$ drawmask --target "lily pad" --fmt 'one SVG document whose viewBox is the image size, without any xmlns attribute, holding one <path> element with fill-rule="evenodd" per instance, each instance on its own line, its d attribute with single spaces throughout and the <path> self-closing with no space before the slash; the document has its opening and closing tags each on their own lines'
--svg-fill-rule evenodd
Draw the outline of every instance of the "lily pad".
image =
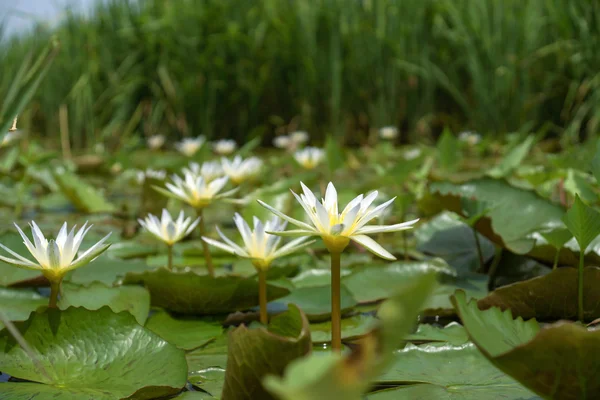
<svg viewBox="0 0 600 400">
<path fill-rule="evenodd" d="M 331 281 L 331 269 L 316 269 L 312 268 L 314 269 L 309 269 L 302 272 L 291 279 L 295 287 L 300 288 L 304 287 L 308 287 L 323 286 L 330 285 Z M 351 274 L 351 271 L 347 269 L 341 269 L 341 276 L 343 277 Z"/>
<path fill-rule="evenodd" d="M 188 365 L 188 381 L 194 385 L 208 392 L 216 398 L 220 398 L 224 384 L 225 376 L 225 370 L 227 363 L 227 352 L 228 334 L 223 334 L 205 346 L 188 353 L 186 357 Z"/>
<path fill-rule="evenodd" d="M 346 318 L 343 318 L 341 322 L 342 335 L 342 339 L 345 340 L 355 339 L 365 335 L 372 330 L 378 321 L 378 319 L 370 315 L 360 314 Z M 331 341 L 331 320 L 318 323 L 312 323 L 310 326 L 311 335 L 313 343 L 327 343 Z"/>
<path fill-rule="evenodd" d="M 86 213 L 90 213 L 115 212 L 115 206 L 106 200 L 104 196 L 97 188 L 86 182 L 76 175 L 63 168 L 54 171 L 53 176 L 61 191 L 79 211 Z"/>
<path fill-rule="evenodd" d="M 28 319 L 31 312 L 35 311 L 38 307 L 48 305 L 48 298 L 42 296 L 35 291 L 16 289 L 0 288 L 0 310 L 9 321 L 24 321 Z M 4 328 L 2 323 L 0 320 L 0 329 Z"/>
<path fill-rule="evenodd" d="M 294 289 L 289 295 L 277 300 L 277 303 L 288 304 L 294 304 L 302 309 L 310 321 L 322 321 L 331 317 L 331 286 L 320 286 L 318 287 L 306 287 Z M 341 310 L 343 314 L 349 311 L 358 304 L 348 289 L 342 283 L 341 290 Z"/>
<path fill-rule="evenodd" d="M 125 260 L 111 257 L 107 255 L 102 255 L 93 262 L 83 268 L 75 269 L 68 278 L 70 282 L 81 285 L 88 285 L 92 283 L 97 282 L 110 286 L 121 279 L 129 272 L 141 272 L 149 270 L 149 268 L 144 261 L 134 260 Z"/>
<path fill-rule="evenodd" d="M 0 286 L 7 286 L 22 281 L 28 280 L 41 275 L 38 271 L 24 269 L 16 267 L 0 261 Z M 11 232 L 0 235 L 0 242 L 7 247 L 19 254 L 26 255 L 30 253 L 25 246 L 22 239 L 19 234 Z M 7 256 L 10 256 L 5 251 L 0 249 L 0 254 Z"/>
<path fill-rule="evenodd" d="M 223 329 L 220 324 L 197 319 L 178 319 L 174 318 L 164 311 L 159 311 L 151 316 L 146 323 L 146 327 L 160 336 L 167 341 L 182 349 L 189 350 L 200 347 L 206 344 L 222 334 Z"/>
<path fill-rule="evenodd" d="M 597 378 L 600 362 L 597 355 L 600 350 L 600 330 L 589 331 L 584 327 L 574 323 L 560 322 L 540 328 L 535 320 L 524 321 L 520 318 L 513 320 L 510 310 L 503 311 L 495 307 L 484 311 L 479 309 L 474 301 L 467 302 L 467 298 L 463 292 L 458 292 L 453 299 L 464 325 L 473 341 L 482 353 L 497 367 L 543 397 L 555 399 L 592 399 L 600 397 L 600 382 Z"/>
<path fill-rule="evenodd" d="M 464 344 L 470 340 L 467 333 L 463 326 L 455 322 L 453 322 L 443 327 L 438 327 L 428 324 L 420 324 L 417 329 L 417 331 L 407 336 L 406 340 L 413 342 L 446 342 L 454 346 L 458 346 Z"/>
<path fill-rule="evenodd" d="M 510 309 L 514 316 L 519 316 L 526 319 L 533 318 L 540 320 L 577 319 L 577 299 L 578 271 L 574 268 L 558 268 L 547 275 L 516 283 L 499 288 L 492 292 L 486 297 L 479 300 L 477 305 L 483 310 L 493 307 L 498 307 L 503 310 Z M 590 321 L 600 317 L 600 294 L 598 290 L 600 283 L 600 267 L 586 267 L 584 271 L 583 289 L 584 293 L 584 319 Z"/>
<path fill-rule="evenodd" d="M 393 364 L 378 381 L 379 384 L 402 384 L 402 386 L 370 394 L 367 398 L 371 400 L 404 399 L 418 400 L 441 399 L 463 400 L 510 399 L 540 399 L 531 392 L 509 376 L 504 374 L 491 364 L 487 360 L 472 343 L 467 343 L 457 346 L 441 343 L 435 343 L 419 346 L 410 344 L 395 353 Z"/>
<path fill-rule="evenodd" d="M 95 311 L 72 307 L 64 311 L 49 309 L 43 312 L 34 312 L 26 322 L 15 323 L 30 348 L 35 360 L 16 343 L 7 331 L 0 332 L 0 364 L 4 372 L 14 377 L 41 383 L 18 383 L 0 385 L 0 398 L 29 399 L 43 392 L 47 398 L 70 400 L 77 399 L 111 400 L 133 396 L 140 399 L 148 399 L 177 393 L 186 383 L 186 365 L 184 353 L 138 324 L 129 313 L 114 314 L 107 306 Z"/>
<path fill-rule="evenodd" d="M 417 276 L 422 276 L 432 272 L 442 275 L 454 276 L 456 272 L 440 259 L 426 262 L 397 262 L 381 265 L 383 266 L 369 266 L 357 269 L 351 274 L 343 278 L 342 282 L 350 291 L 356 300 L 360 303 L 365 303 L 372 302 L 388 298 L 393 294 L 408 280 L 413 279 Z"/>
<path fill-rule="evenodd" d="M 225 276 L 211 277 L 207 275 L 199 275 L 190 271 L 170 271 L 163 268 L 139 273 L 131 272 L 127 274 L 124 283 L 134 284 L 139 283 L 144 284 L 150 292 L 152 305 L 179 313 L 196 315 L 205 314 L 218 314 L 244 310 L 258 305 L 258 282 L 254 279 L 235 276 Z M 290 292 L 285 288 L 268 284 L 267 289 L 268 300 L 273 300 L 284 296 Z"/>
<path fill-rule="evenodd" d="M 140 325 L 144 325 L 149 313 L 150 305 L 150 297 L 149 293 L 145 288 L 138 286 L 130 286 L 108 287 L 100 283 L 93 283 L 86 287 L 67 283 L 63 283 L 61 297 L 58 304 L 59 308 L 64 310 L 70 307 L 83 307 L 89 310 L 97 310 L 104 306 L 109 306 L 113 312 L 118 313 L 122 311 L 126 311 L 132 314 Z"/>
<path fill-rule="evenodd" d="M 472 275 L 454 279 L 447 279 L 441 284 L 437 286 L 432 294 L 427 300 L 424 306 L 424 314 L 431 316 L 446 316 L 455 314 L 450 298 L 458 289 L 466 291 L 469 296 L 477 299 L 485 297 L 488 293 L 488 276 L 480 274 L 470 274 Z"/>
<path fill-rule="evenodd" d="M 109 257 L 125 259 L 138 258 L 146 257 L 152 255 L 156 254 L 159 248 L 159 244 L 143 244 L 136 241 L 123 241 L 116 243 L 112 244 L 110 248 L 106 252 Z"/>
<path fill-rule="evenodd" d="M 258 399 L 276 399 L 263 388 L 261 380 L 267 375 L 281 376 L 286 366 L 292 361 L 309 353 L 312 346 L 308 321 L 306 317 L 296 305 L 289 305 L 288 311 L 273 318 L 266 329 L 261 327 L 253 329 L 249 329 L 243 325 L 229 332 L 227 366 L 222 397 L 228 399 L 245 399 L 249 400 Z"/>
</svg>

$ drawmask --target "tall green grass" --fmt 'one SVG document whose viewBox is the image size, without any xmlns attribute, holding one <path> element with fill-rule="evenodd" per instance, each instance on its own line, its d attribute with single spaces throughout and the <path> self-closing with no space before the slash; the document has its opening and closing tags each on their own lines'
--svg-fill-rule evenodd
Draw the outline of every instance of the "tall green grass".
<svg viewBox="0 0 600 400">
<path fill-rule="evenodd" d="M 251 138 L 300 128 L 321 136 L 329 132 L 350 143 L 366 140 L 371 129 L 386 125 L 398 125 L 407 139 L 435 135 L 446 125 L 455 130 L 474 129 L 486 134 L 545 129 L 569 143 L 596 134 L 600 112 L 600 3 L 585 0 L 183 0 L 131 2 L 118 0 L 98 5 L 90 19 L 70 13 L 54 31 L 39 26 L 33 34 L 4 41 L 0 48 L 0 63 L 3 71 L 54 34 L 62 48 L 33 101 L 28 115 L 30 129 L 41 135 L 56 135 L 61 128 L 58 109 L 66 110 L 72 145 L 80 149 L 102 141 L 117 146 L 145 135 L 167 133 L 172 139 L 202 133 L 213 137 L 230 136 L 242 142 Z M 9 77 L 2 73 L 0 84 Z"/>
</svg>

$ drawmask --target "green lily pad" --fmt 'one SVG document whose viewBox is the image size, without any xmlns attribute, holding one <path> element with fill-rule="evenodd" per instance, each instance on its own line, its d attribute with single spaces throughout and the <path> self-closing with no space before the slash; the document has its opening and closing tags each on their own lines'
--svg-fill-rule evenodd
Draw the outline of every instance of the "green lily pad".
<svg viewBox="0 0 600 400">
<path fill-rule="evenodd" d="M 295 276 L 291 280 L 295 287 L 300 288 L 304 287 L 308 287 L 323 286 L 330 285 L 331 281 L 331 269 L 308 269 Z M 351 271 L 347 269 L 341 269 L 341 276 L 343 277 L 351 274 Z"/>
<path fill-rule="evenodd" d="M 420 324 L 415 332 L 406 336 L 406 340 L 414 342 L 446 342 L 454 346 L 458 346 L 468 342 L 469 338 L 467 333 L 463 326 L 455 322 L 453 322 L 442 328 L 427 324 Z"/>
<path fill-rule="evenodd" d="M 375 265 L 356 269 L 352 274 L 343 278 L 342 282 L 350 291 L 356 300 L 360 303 L 365 303 L 372 302 L 388 298 L 394 293 L 408 280 L 413 279 L 417 276 L 425 275 L 431 272 L 442 275 L 454 276 L 455 272 L 442 261 L 433 260 L 428 262 L 397 262 L 375 266 Z"/>
<path fill-rule="evenodd" d="M 600 397 L 600 381 L 596 378 L 600 364 L 597 355 L 600 350 L 600 330 L 589 331 L 577 323 L 560 322 L 540 328 L 535 320 L 524 321 L 520 318 L 513 320 L 511 310 L 502 311 L 495 307 L 484 311 L 479 309 L 475 301 L 467 302 L 467 296 L 462 292 L 457 292 L 453 299 L 464 325 L 473 341 L 482 353 L 497 367 L 543 397 L 555 399 L 592 399 Z"/>
<path fill-rule="evenodd" d="M 159 246 L 158 244 L 143 244 L 136 241 L 123 241 L 116 243 L 112 244 L 110 248 L 106 252 L 109 257 L 125 259 L 137 258 L 141 258 L 156 254 L 158 252 Z"/>
<path fill-rule="evenodd" d="M 86 182 L 76 175 L 63 168 L 59 170 L 54 171 L 53 176 L 57 184 L 62 192 L 69 200 L 77 210 L 86 213 L 107 213 L 116 211 L 115 206 L 106 200 L 104 196 L 97 188 Z"/>
<path fill-rule="evenodd" d="M 370 315 L 359 314 L 347 318 L 343 318 L 341 322 L 342 328 L 342 339 L 346 340 L 355 339 L 365 335 L 372 330 L 378 321 L 378 319 Z M 325 322 L 313 323 L 310 326 L 311 335 L 313 343 L 327 343 L 331 341 L 331 321 L 323 321 Z"/>
<path fill-rule="evenodd" d="M 16 289 L 0 288 L 0 310 L 9 321 L 24 321 L 28 319 L 31 312 L 35 311 L 39 307 L 48 305 L 48 298 L 42 296 L 35 291 Z M 0 320 L 0 329 L 4 328 L 2 323 Z"/>
<path fill-rule="evenodd" d="M 74 270 L 68 277 L 68 281 L 81 285 L 88 285 L 95 282 L 103 283 L 105 285 L 110 286 L 121 279 L 129 272 L 141 272 L 149 270 L 149 268 L 144 261 L 134 260 L 125 260 L 111 257 L 107 255 L 102 255 L 85 267 Z"/>
<path fill-rule="evenodd" d="M 150 290 L 152 305 L 183 314 L 199 315 L 204 314 L 218 314 L 244 310 L 258 305 L 258 283 L 255 279 L 236 276 L 223 276 L 211 277 L 207 275 L 199 275 L 190 271 L 170 271 L 163 268 L 138 273 L 132 271 L 125 276 L 124 283 L 133 284 L 142 283 Z M 284 296 L 290 292 L 286 288 L 267 284 L 267 296 L 270 301 Z"/>
<path fill-rule="evenodd" d="M 0 286 L 8 286 L 15 283 L 28 280 L 41 275 L 38 271 L 23 269 L 0 261 Z M 22 239 L 19 234 L 10 232 L 0 235 L 0 243 L 19 254 L 24 256 L 28 256 L 29 252 L 25 246 Z M 0 249 L 0 254 L 10 257 L 4 250 Z"/>
<path fill-rule="evenodd" d="M 277 300 L 278 303 L 287 304 L 294 304 L 301 308 L 307 316 L 310 321 L 322 321 L 331 317 L 331 286 L 320 286 L 318 287 L 308 287 L 296 288 L 288 295 Z M 342 283 L 341 290 L 341 310 L 343 314 L 349 311 L 358 304 L 348 289 Z"/>
<path fill-rule="evenodd" d="M 540 320 L 577 319 L 577 304 L 578 271 L 574 268 L 558 268 L 547 275 L 516 283 L 496 289 L 486 297 L 479 300 L 477 305 L 483 310 L 493 307 L 498 307 L 503 310 L 510 309 L 514 316 L 519 316 L 526 319 L 533 318 Z M 598 291 L 598 285 L 600 285 L 600 267 L 586 267 L 584 271 L 583 289 L 584 293 L 584 319 L 590 321 L 600 317 L 600 295 Z"/>
<path fill-rule="evenodd" d="M 186 383 L 186 365 L 184 353 L 138 324 L 129 313 L 114 314 L 107 306 L 95 311 L 72 307 L 64 311 L 53 309 L 32 313 L 29 320 L 15 324 L 29 346 L 36 361 L 16 343 L 7 331 L 0 332 L 0 364 L 4 372 L 14 377 L 41 383 L 0 384 L 0 398 L 29 399 L 43 392 L 47 398 L 70 400 L 77 399 L 111 400 L 135 395 L 138 399 L 148 399 L 177 393 Z"/>
<path fill-rule="evenodd" d="M 108 305 L 113 312 L 118 313 L 122 311 L 126 311 L 132 314 L 140 325 L 144 325 L 149 313 L 150 305 L 150 294 L 145 288 L 138 286 L 130 286 L 108 287 L 100 283 L 93 283 L 87 287 L 75 285 L 65 282 L 62 286 L 62 293 L 58 304 L 59 308 L 64 310 L 70 307 L 83 307 L 89 310 L 96 310 Z"/>
<path fill-rule="evenodd" d="M 228 334 L 223 334 L 205 346 L 188 353 L 186 357 L 188 365 L 188 381 L 194 385 L 208 392 L 216 398 L 220 398 L 224 384 L 225 376 L 225 369 L 227 364 L 228 340 Z"/>
<path fill-rule="evenodd" d="M 258 399 L 276 399 L 263 388 L 261 380 L 267 375 L 282 376 L 285 368 L 291 361 L 304 356 L 311 351 L 312 344 L 308 321 L 306 317 L 298 307 L 290 304 L 287 311 L 273 318 L 266 329 L 262 327 L 249 329 L 243 325 L 229 332 L 227 366 L 222 397 L 228 399 L 245 399 L 249 400 Z"/>
<path fill-rule="evenodd" d="M 563 208 L 544 199 L 534 192 L 515 187 L 500 179 L 481 179 L 459 184 L 443 182 L 432 184 L 430 190 L 436 197 L 435 205 L 460 214 L 461 208 L 460 197 L 473 198 L 488 204 L 490 209 L 487 215 L 478 221 L 476 225 L 477 230 L 494 242 L 518 254 L 526 254 L 534 248 L 535 241 L 527 236 L 533 232 L 541 230 L 545 227 L 559 224 L 562 217 L 565 212 Z"/>
<path fill-rule="evenodd" d="M 366 397 L 370 400 L 405 399 L 417 400 L 442 399 L 462 400 L 525 399 L 531 400 L 539 398 L 509 376 L 504 374 L 491 364 L 485 358 L 472 343 L 455 346 L 443 343 L 434 343 L 418 346 L 410 344 L 395 353 L 394 363 L 378 380 L 378 384 L 403 384 L 399 387 L 373 393 Z"/>
<path fill-rule="evenodd" d="M 454 279 L 447 279 L 435 288 L 433 293 L 429 297 L 424 306 L 424 314 L 431 316 L 446 316 L 455 314 L 450 298 L 456 290 L 463 290 L 467 292 L 469 296 L 477 299 L 485 297 L 488 293 L 488 276 L 480 274 L 470 274 L 472 275 Z"/>
<path fill-rule="evenodd" d="M 206 344 L 222 334 L 223 328 L 219 323 L 205 321 L 197 319 L 175 319 L 166 312 L 160 311 L 151 316 L 146 323 L 146 327 L 167 341 L 182 349 L 189 350 L 200 347 Z"/>
</svg>

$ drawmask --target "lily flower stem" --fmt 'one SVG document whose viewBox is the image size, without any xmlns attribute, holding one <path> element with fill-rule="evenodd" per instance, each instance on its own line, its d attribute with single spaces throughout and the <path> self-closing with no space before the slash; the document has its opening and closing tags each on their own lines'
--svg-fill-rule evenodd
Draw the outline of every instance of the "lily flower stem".
<svg viewBox="0 0 600 400">
<path fill-rule="evenodd" d="M 264 269 L 258 269 L 259 287 L 259 295 L 260 317 L 260 322 L 265 325 L 269 324 L 268 323 L 267 302 L 267 293 L 266 272 Z"/>
<path fill-rule="evenodd" d="M 342 349 L 341 332 L 341 252 L 331 252 L 331 313 L 332 335 L 332 351 L 335 352 L 340 353 Z"/>
<path fill-rule="evenodd" d="M 584 251 L 580 249 L 580 254 L 578 274 L 578 318 L 581 323 L 585 322 L 584 321 L 584 317 L 583 296 L 583 290 L 584 268 Z"/>
<path fill-rule="evenodd" d="M 60 289 L 61 280 L 54 280 L 50 282 L 50 287 L 51 291 L 49 301 L 48 307 L 51 308 L 57 308 L 57 304 L 58 296 Z"/>
<path fill-rule="evenodd" d="M 559 262 L 560 248 L 556 250 L 556 252 L 553 264 L 553 270 L 557 269 L 558 263 Z"/>
<path fill-rule="evenodd" d="M 214 277 L 214 269 L 210 252 L 208 245 L 205 241 L 202 241 L 203 249 L 206 265 L 208 272 L 208 276 Z M 197 213 L 198 217 L 200 218 L 199 225 L 201 236 L 206 236 L 206 228 L 204 219 L 203 214 L 203 208 L 198 208 Z"/>
<path fill-rule="evenodd" d="M 173 245 L 171 244 L 172 245 L 167 245 L 168 257 L 168 270 L 172 271 L 173 269 Z"/>
</svg>

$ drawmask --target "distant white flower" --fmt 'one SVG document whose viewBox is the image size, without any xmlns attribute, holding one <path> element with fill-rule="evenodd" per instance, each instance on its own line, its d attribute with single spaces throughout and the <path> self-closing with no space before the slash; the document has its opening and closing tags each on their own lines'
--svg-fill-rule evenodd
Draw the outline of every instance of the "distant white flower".
<svg viewBox="0 0 600 400">
<path fill-rule="evenodd" d="M 144 171 L 137 171 L 136 174 L 137 181 L 139 184 L 143 184 L 147 178 L 163 181 L 166 177 L 166 171 L 164 170 L 156 170 L 148 168 Z"/>
<path fill-rule="evenodd" d="M 196 176 L 202 176 L 206 182 L 210 182 L 217 178 L 224 176 L 224 172 L 220 162 L 216 161 L 209 161 L 202 163 L 202 165 L 194 162 L 190 163 L 188 167 L 183 169 L 184 173 L 187 171 L 192 174 Z"/>
<path fill-rule="evenodd" d="M 405 160 L 412 160 L 418 158 L 421 154 L 422 152 L 420 148 L 415 148 L 408 150 L 403 153 L 403 156 Z"/>
<path fill-rule="evenodd" d="M 284 136 L 278 136 L 273 139 L 273 143 L 275 147 L 283 149 L 286 149 L 290 148 L 293 143 L 290 137 L 288 136 L 282 135 Z"/>
<path fill-rule="evenodd" d="M 152 135 L 154 136 L 150 136 L 147 140 L 147 144 L 149 148 L 153 150 L 157 150 L 161 148 L 164 145 L 165 141 L 165 137 L 162 135 Z"/>
<path fill-rule="evenodd" d="M 477 144 L 481 141 L 481 135 L 475 132 L 469 131 L 465 131 L 460 133 L 458 137 L 459 141 L 466 143 L 471 146 L 473 146 Z"/>
<path fill-rule="evenodd" d="M 307 132 L 303 131 L 296 131 L 289 134 L 289 137 L 292 142 L 297 145 L 306 143 L 309 139 L 309 135 Z"/>
<path fill-rule="evenodd" d="M 314 147 L 306 147 L 305 149 L 299 150 L 294 153 L 294 157 L 301 166 L 306 169 L 313 169 L 321 163 L 325 157 L 325 151 L 322 149 Z"/>
<path fill-rule="evenodd" d="M 24 135 L 24 132 L 21 130 L 13 130 L 15 131 L 10 131 L 6 133 L 3 137 L 1 142 L 0 143 L 0 148 L 6 147 L 21 139 Z"/>
<path fill-rule="evenodd" d="M 224 156 L 232 154 L 236 149 L 237 145 L 235 141 L 230 139 L 224 139 L 216 141 L 212 145 L 214 150 L 216 154 Z"/>
<path fill-rule="evenodd" d="M 284 236 L 320 236 L 331 253 L 338 253 L 344 250 L 351 240 L 363 246 L 375 254 L 385 259 L 394 260 L 395 257 L 367 235 L 376 233 L 400 231 L 412 228 L 418 219 L 398 224 L 387 226 L 383 225 L 364 226 L 379 215 L 395 200 L 395 197 L 374 208 L 369 208 L 378 195 L 377 191 L 372 192 L 366 196 L 360 195 L 348 203 L 342 212 L 338 213 L 338 205 L 337 192 L 332 182 L 328 184 L 324 199 L 320 203 L 313 193 L 301 182 L 303 194 L 298 195 L 291 191 L 305 211 L 310 220 L 310 224 L 295 219 L 289 216 L 259 200 L 258 202 L 276 215 L 299 227 L 301 229 L 288 231 L 273 231 L 269 233 Z"/>
<path fill-rule="evenodd" d="M 184 138 L 182 141 L 175 144 L 176 149 L 180 152 L 188 157 L 191 157 L 196 154 L 206 141 L 205 137 L 201 135 L 195 138 Z"/>
<path fill-rule="evenodd" d="M 160 240 L 170 246 L 179 241 L 191 233 L 198 224 L 200 220 L 200 217 L 194 220 L 190 217 L 185 218 L 184 212 L 182 210 L 177 218 L 174 222 L 169 212 L 163 208 L 160 221 L 156 216 L 149 214 L 144 220 L 137 219 L 141 226 Z"/>
<path fill-rule="evenodd" d="M 167 190 L 160 188 L 155 188 L 160 192 L 168 196 L 177 198 L 187 203 L 191 206 L 197 209 L 203 208 L 209 205 L 215 200 L 227 197 L 235 193 L 237 189 L 231 190 L 226 192 L 220 193 L 229 180 L 227 176 L 208 182 L 201 176 L 197 176 L 189 171 L 184 171 L 184 179 L 176 175 L 172 176 L 173 184 L 169 183 L 166 184 Z"/>
<path fill-rule="evenodd" d="M 385 140 L 392 140 L 396 139 L 399 133 L 398 129 L 396 127 L 390 126 L 385 126 L 387 127 L 382 127 L 379 132 L 380 137 Z"/>
<path fill-rule="evenodd" d="M 235 213 L 234 221 L 242 237 L 244 243 L 241 247 L 225 236 L 217 227 L 217 231 L 223 241 L 221 242 L 205 237 L 201 237 L 205 242 L 237 256 L 250 259 L 255 267 L 261 269 L 267 269 L 274 259 L 287 255 L 315 242 L 306 242 L 307 237 L 301 237 L 290 242 L 278 249 L 282 237 L 266 233 L 270 231 L 277 231 L 285 229 L 287 222 L 280 220 L 277 216 L 263 224 L 257 217 L 253 217 L 254 227 L 253 231 L 239 213 Z"/>
<path fill-rule="evenodd" d="M 36 261 L 35 263 L 16 253 L 0 243 L 0 247 L 6 251 L 16 259 L 0 256 L 0 260 L 15 266 L 27 269 L 38 270 L 49 280 L 53 282 L 61 280 L 65 273 L 87 264 L 92 261 L 108 248 L 111 244 L 104 244 L 110 233 L 76 258 L 80 246 L 86 234 L 92 225 L 87 226 L 87 221 L 76 234 L 74 226 L 68 233 L 66 221 L 60 230 L 56 240 L 47 240 L 35 222 L 30 223 L 33 237 L 33 243 L 15 223 L 15 225 L 27 248 Z"/>
<path fill-rule="evenodd" d="M 244 160 L 241 156 L 237 155 L 231 160 L 224 158 L 220 159 L 224 172 L 234 184 L 238 185 L 257 176 L 261 171 L 263 164 L 262 160 L 256 157 L 250 157 Z"/>
</svg>

